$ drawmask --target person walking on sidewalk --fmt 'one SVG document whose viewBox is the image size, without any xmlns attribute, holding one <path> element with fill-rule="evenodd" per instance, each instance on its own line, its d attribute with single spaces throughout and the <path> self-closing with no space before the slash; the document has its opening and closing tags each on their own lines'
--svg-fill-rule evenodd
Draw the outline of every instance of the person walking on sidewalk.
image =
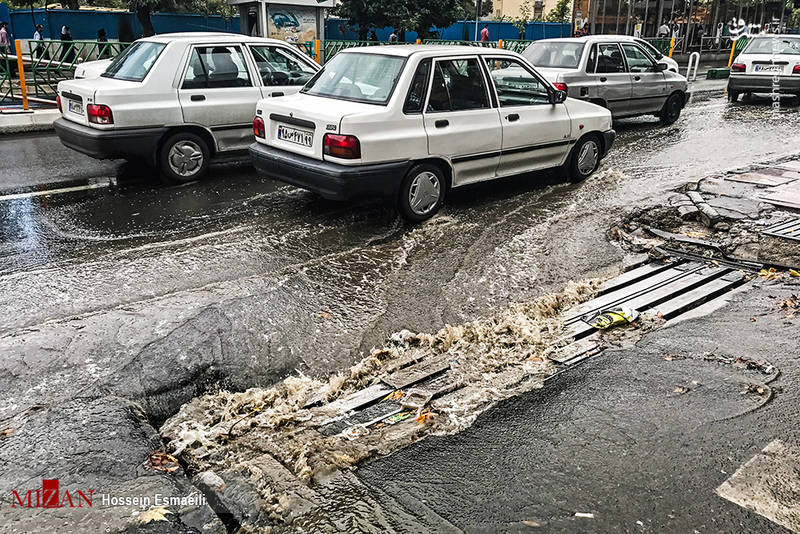
<svg viewBox="0 0 800 534">
<path fill-rule="evenodd" d="M 488 24 L 485 24 L 483 28 L 480 33 L 480 41 L 483 42 L 488 42 L 489 40 L 489 33 Z"/>
<path fill-rule="evenodd" d="M 47 52 L 47 48 L 43 41 L 43 33 L 44 27 L 40 24 L 35 24 L 35 31 L 32 40 L 36 42 L 36 45 L 34 49 L 34 57 L 40 58 L 49 59 L 49 55 Z"/>
<path fill-rule="evenodd" d="M 8 31 L 8 23 L 3 20 L 0 24 L 0 50 L 7 53 L 11 53 L 11 43 Z"/>
</svg>

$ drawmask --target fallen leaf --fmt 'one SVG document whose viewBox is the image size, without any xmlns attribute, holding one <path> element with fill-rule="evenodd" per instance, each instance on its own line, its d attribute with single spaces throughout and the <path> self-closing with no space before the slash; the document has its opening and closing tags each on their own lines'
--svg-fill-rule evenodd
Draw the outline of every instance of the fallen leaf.
<svg viewBox="0 0 800 534">
<path fill-rule="evenodd" d="M 402 390 L 398 389 L 386 396 L 383 400 L 385 401 L 394 400 L 398 400 L 402 398 L 403 394 Z"/>
<path fill-rule="evenodd" d="M 793 269 L 789 269 L 789 272 L 790 276 L 795 277 L 800 277 L 800 272 L 797 271 Z"/>
<path fill-rule="evenodd" d="M 430 421 L 434 418 L 436 414 L 429 408 L 421 412 L 414 420 L 420 424 L 424 424 Z"/>
<path fill-rule="evenodd" d="M 165 507 L 161 506 L 157 507 L 152 507 L 146 511 L 142 512 L 139 516 L 140 523 L 145 524 L 149 523 L 152 521 L 167 521 L 166 515 L 170 515 L 173 513 Z"/>
<path fill-rule="evenodd" d="M 687 390 L 686 388 L 682 387 L 677 387 L 672 391 L 675 393 L 682 394 L 686 392 Z"/>
<path fill-rule="evenodd" d="M 153 469 L 170 473 L 174 472 L 180 467 L 177 459 L 173 456 L 162 451 L 152 451 L 148 460 L 148 465 Z"/>
<path fill-rule="evenodd" d="M 0 437 L 6 438 L 9 437 L 15 433 L 15 429 L 9 427 L 2 430 L 0 430 Z"/>
<path fill-rule="evenodd" d="M 752 323 L 755 323 L 756 321 L 757 320 L 753 317 L 752 317 L 748 320 Z"/>
<path fill-rule="evenodd" d="M 521 522 L 524 525 L 532 528 L 536 528 L 541 526 L 539 522 L 529 520 L 525 520 Z"/>
<path fill-rule="evenodd" d="M 324 310 L 326 311 L 321 311 L 317 313 L 317 316 L 323 319 L 331 319 L 333 316 L 329 310 Z"/>
<path fill-rule="evenodd" d="M 676 355 L 672 354 L 665 354 L 661 357 L 666 361 L 673 361 L 680 358 Z"/>
</svg>

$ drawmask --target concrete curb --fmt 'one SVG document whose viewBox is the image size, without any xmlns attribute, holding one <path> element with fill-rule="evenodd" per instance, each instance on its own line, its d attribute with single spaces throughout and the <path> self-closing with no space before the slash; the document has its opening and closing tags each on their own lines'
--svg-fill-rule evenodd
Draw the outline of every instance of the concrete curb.
<svg viewBox="0 0 800 534">
<path fill-rule="evenodd" d="M 52 130 L 54 121 L 62 115 L 57 109 L 47 109 L 45 110 L 36 110 L 31 112 L 13 111 L 6 111 L 0 112 L 0 135 Z"/>
</svg>

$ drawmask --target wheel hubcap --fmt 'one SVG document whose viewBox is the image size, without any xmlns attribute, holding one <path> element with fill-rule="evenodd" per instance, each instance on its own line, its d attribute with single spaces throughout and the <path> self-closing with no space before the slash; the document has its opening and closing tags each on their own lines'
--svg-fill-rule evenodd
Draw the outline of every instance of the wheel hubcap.
<svg viewBox="0 0 800 534">
<path fill-rule="evenodd" d="M 430 212 L 435 206 L 439 200 L 441 195 L 441 186 L 439 178 L 434 173 L 425 171 L 421 173 L 414 178 L 409 189 L 409 204 L 412 211 L 418 215 L 424 215 Z"/>
<path fill-rule="evenodd" d="M 184 140 L 174 144 L 170 150 L 168 159 L 171 170 L 181 177 L 189 177 L 197 173 L 203 165 L 203 153 L 199 146 L 193 141 Z"/>
<path fill-rule="evenodd" d="M 578 156 L 578 170 L 583 175 L 588 175 L 593 172 L 597 164 L 599 157 L 599 150 L 596 141 L 588 141 L 582 146 Z"/>
</svg>

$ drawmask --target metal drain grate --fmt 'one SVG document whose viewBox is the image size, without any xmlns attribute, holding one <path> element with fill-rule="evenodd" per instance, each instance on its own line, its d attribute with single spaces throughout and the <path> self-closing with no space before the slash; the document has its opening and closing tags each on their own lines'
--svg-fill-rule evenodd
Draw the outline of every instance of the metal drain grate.
<svg viewBox="0 0 800 534">
<path fill-rule="evenodd" d="M 761 232 L 762 234 L 776 237 L 790 239 L 800 241 L 800 218 L 794 218 L 771 226 L 765 229 Z"/>
</svg>

